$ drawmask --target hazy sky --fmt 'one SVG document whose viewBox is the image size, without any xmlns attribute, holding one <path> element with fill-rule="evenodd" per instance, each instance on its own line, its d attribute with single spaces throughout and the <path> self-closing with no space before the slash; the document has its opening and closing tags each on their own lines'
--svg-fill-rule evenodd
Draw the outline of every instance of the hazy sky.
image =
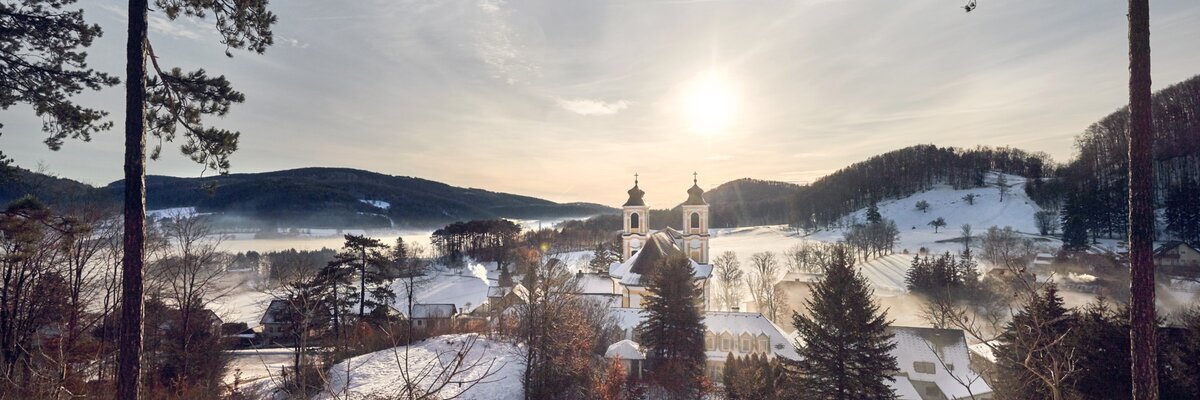
<svg viewBox="0 0 1200 400">
<path fill-rule="evenodd" d="M 1074 134 L 1126 103 L 1126 2 L 1117 0 L 981 0 L 977 12 L 963 13 L 961 0 L 825 0 L 821 1 L 583 0 L 506 1 L 276 0 L 276 45 L 261 56 L 242 52 L 229 59 L 206 21 L 169 21 L 152 13 L 151 36 L 164 64 L 225 74 L 248 99 L 227 117 L 210 123 L 242 132 L 241 149 L 233 156 L 233 172 L 254 172 L 310 166 L 344 166 L 565 201 L 589 201 L 620 205 L 636 171 L 652 207 L 667 207 L 684 200 L 694 170 L 705 189 L 741 176 L 803 183 L 880 152 L 921 143 L 958 146 L 1005 145 L 1048 153 L 1061 162 L 1072 157 Z M 41 144 L 40 120 L 24 105 L 0 113 L 4 126 L 0 147 L 24 168 L 43 163 L 55 174 L 101 185 L 120 178 L 122 86 L 80 98 L 80 102 L 112 111 L 117 129 L 52 153 Z M 1152 1 L 1152 41 L 1155 90 L 1200 73 L 1200 3 L 1194 0 Z M 90 50 L 92 66 L 120 75 L 124 67 L 124 2 L 85 0 L 86 18 L 103 26 L 106 34 Z M 148 169 L 153 174 L 196 176 L 202 172 L 170 146 Z"/>
</svg>

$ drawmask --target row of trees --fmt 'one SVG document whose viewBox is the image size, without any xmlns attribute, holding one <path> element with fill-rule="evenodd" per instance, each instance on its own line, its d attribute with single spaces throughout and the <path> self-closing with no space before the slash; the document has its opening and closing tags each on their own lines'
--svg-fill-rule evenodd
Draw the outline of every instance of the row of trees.
<svg viewBox="0 0 1200 400">
<path fill-rule="evenodd" d="M 466 256 L 478 261 L 498 261 L 505 257 L 516 242 L 521 231 L 521 227 L 512 221 L 501 219 L 492 220 L 475 220 L 464 222 L 456 222 L 434 231 L 431 237 L 432 250 L 435 257 L 441 258 L 451 265 L 460 265 Z"/>
</svg>

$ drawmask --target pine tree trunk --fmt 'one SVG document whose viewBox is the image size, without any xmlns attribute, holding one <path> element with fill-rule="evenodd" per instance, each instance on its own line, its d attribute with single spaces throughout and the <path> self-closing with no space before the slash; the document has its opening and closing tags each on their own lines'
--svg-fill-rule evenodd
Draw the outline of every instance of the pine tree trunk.
<svg viewBox="0 0 1200 400">
<path fill-rule="evenodd" d="M 145 188 L 144 175 L 145 169 L 144 105 L 145 89 L 145 44 L 147 29 L 147 0 L 129 0 L 126 83 L 125 142 L 124 176 L 125 180 L 123 249 L 122 264 L 122 295 L 120 320 L 116 398 L 122 400 L 137 399 L 140 377 L 140 356 L 142 351 L 143 317 L 143 270 L 145 223 Z"/>
<path fill-rule="evenodd" d="M 1155 343 L 1155 288 L 1152 249 L 1154 236 L 1153 181 L 1152 153 L 1153 149 L 1153 133 L 1149 28 L 1149 0 L 1129 0 L 1129 48 L 1130 66 L 1129 95 L 1130 99 L 1129 140 L 1129 247 L 1131 282 L 1131 327 L 1132 393 L 1135 400 L 1152 400 L 1158 398 Z"/>
</svg>

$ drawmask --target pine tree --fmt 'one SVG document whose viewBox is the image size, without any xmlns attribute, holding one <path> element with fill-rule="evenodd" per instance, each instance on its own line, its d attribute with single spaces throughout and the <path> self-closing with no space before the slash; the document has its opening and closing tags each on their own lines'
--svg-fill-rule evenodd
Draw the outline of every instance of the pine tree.
<svg viewBox="0 0 1200 400">
<path fill-rule="evenodd" d="M 873 291 L 864 277 L 854 269 L 852 257 L 842 245 L 833 250 L 832 260 L 824 278 L 814 286 L 812 297 L 805 301 L 809 316 L 798 313 L 793 315 L 793 323 L 800 337 L 796 345 L 800 360 L 785 360 L 789 375 L 795 383 L 793 396 L 802 398 L 841 399 L 893 399 L 897 397 L 886 382 L 895 380 L 889 374 L 898 368 L 895 357 L 889 353 L 896 346 L 886 328 L 889 323 L 884 312 L 872 300 Z"/>
<path fill-rule="evenodd" d="M 661 262 L 656 271 L 650 278 L 647 288 L 650 293 L 644 300 L 644 313 L 646 317 L 638 326 L 642 343 L 647 352 L 647 363 L 653 380 L 668 392 L 683 398 L 695 398 L 700 396 L 699 389 L 701 385 L 706 360 L 704 327 L 699 306 L 703 291 L 693 283 L 694 271 L 690 260 L 685 257 L 672 257 Z"/>
<path fill-rule="evenodd" d="M 346 234 L 342 251 L 337 256 L 332 265 L 352 269 L 352 273 L 357 274 L 359 285 L 357 289 L 358 301 L 358 316 L 360 320 L 366 315 L 365 308 L 370 307 L 373 313 L 378 313 L 380 309 L 385 309 L 395 298 L 395 294 L 390 288 L 390 281 L 384 273 L 389 263 L 379 250 L 387 248 L 380 240 L 360 235 Z M 366 298 L 368 294 L 372 295 L 370 299 Z"/>
</svg>

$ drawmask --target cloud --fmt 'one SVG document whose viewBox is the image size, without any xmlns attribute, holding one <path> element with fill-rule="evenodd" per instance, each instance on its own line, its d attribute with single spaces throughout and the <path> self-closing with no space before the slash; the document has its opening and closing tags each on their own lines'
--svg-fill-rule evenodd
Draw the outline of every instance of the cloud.
<svg viewBox="0 0 1200 400">
<path fill-rule="evenodd" d="M 490 67 L 492 77 L 501 80 L 511 85 L 526 81 L 540 74 L 539 66 L 526 55 L 526 45 L 520 39 L 529 35 L 523 35 L 518 26 L 512 23 L 513 12 L 505 8 L 506 2 L 502 0 L 479 0 L 478 9 L 482 17 L 475 31 L 475 46 L 478 56 Z"/>
<path fill-rule="evenodd" d="M 561 108 L 581 115 L 590 116 L 595 116 L 612 115 L 625 109 L 631 104 L 628 101 L 620 100 L 613 102 L 607 102 L 599 100 L 582 99 L 564 100 L 559 99 L 558 103 Z"/>
</svg>

